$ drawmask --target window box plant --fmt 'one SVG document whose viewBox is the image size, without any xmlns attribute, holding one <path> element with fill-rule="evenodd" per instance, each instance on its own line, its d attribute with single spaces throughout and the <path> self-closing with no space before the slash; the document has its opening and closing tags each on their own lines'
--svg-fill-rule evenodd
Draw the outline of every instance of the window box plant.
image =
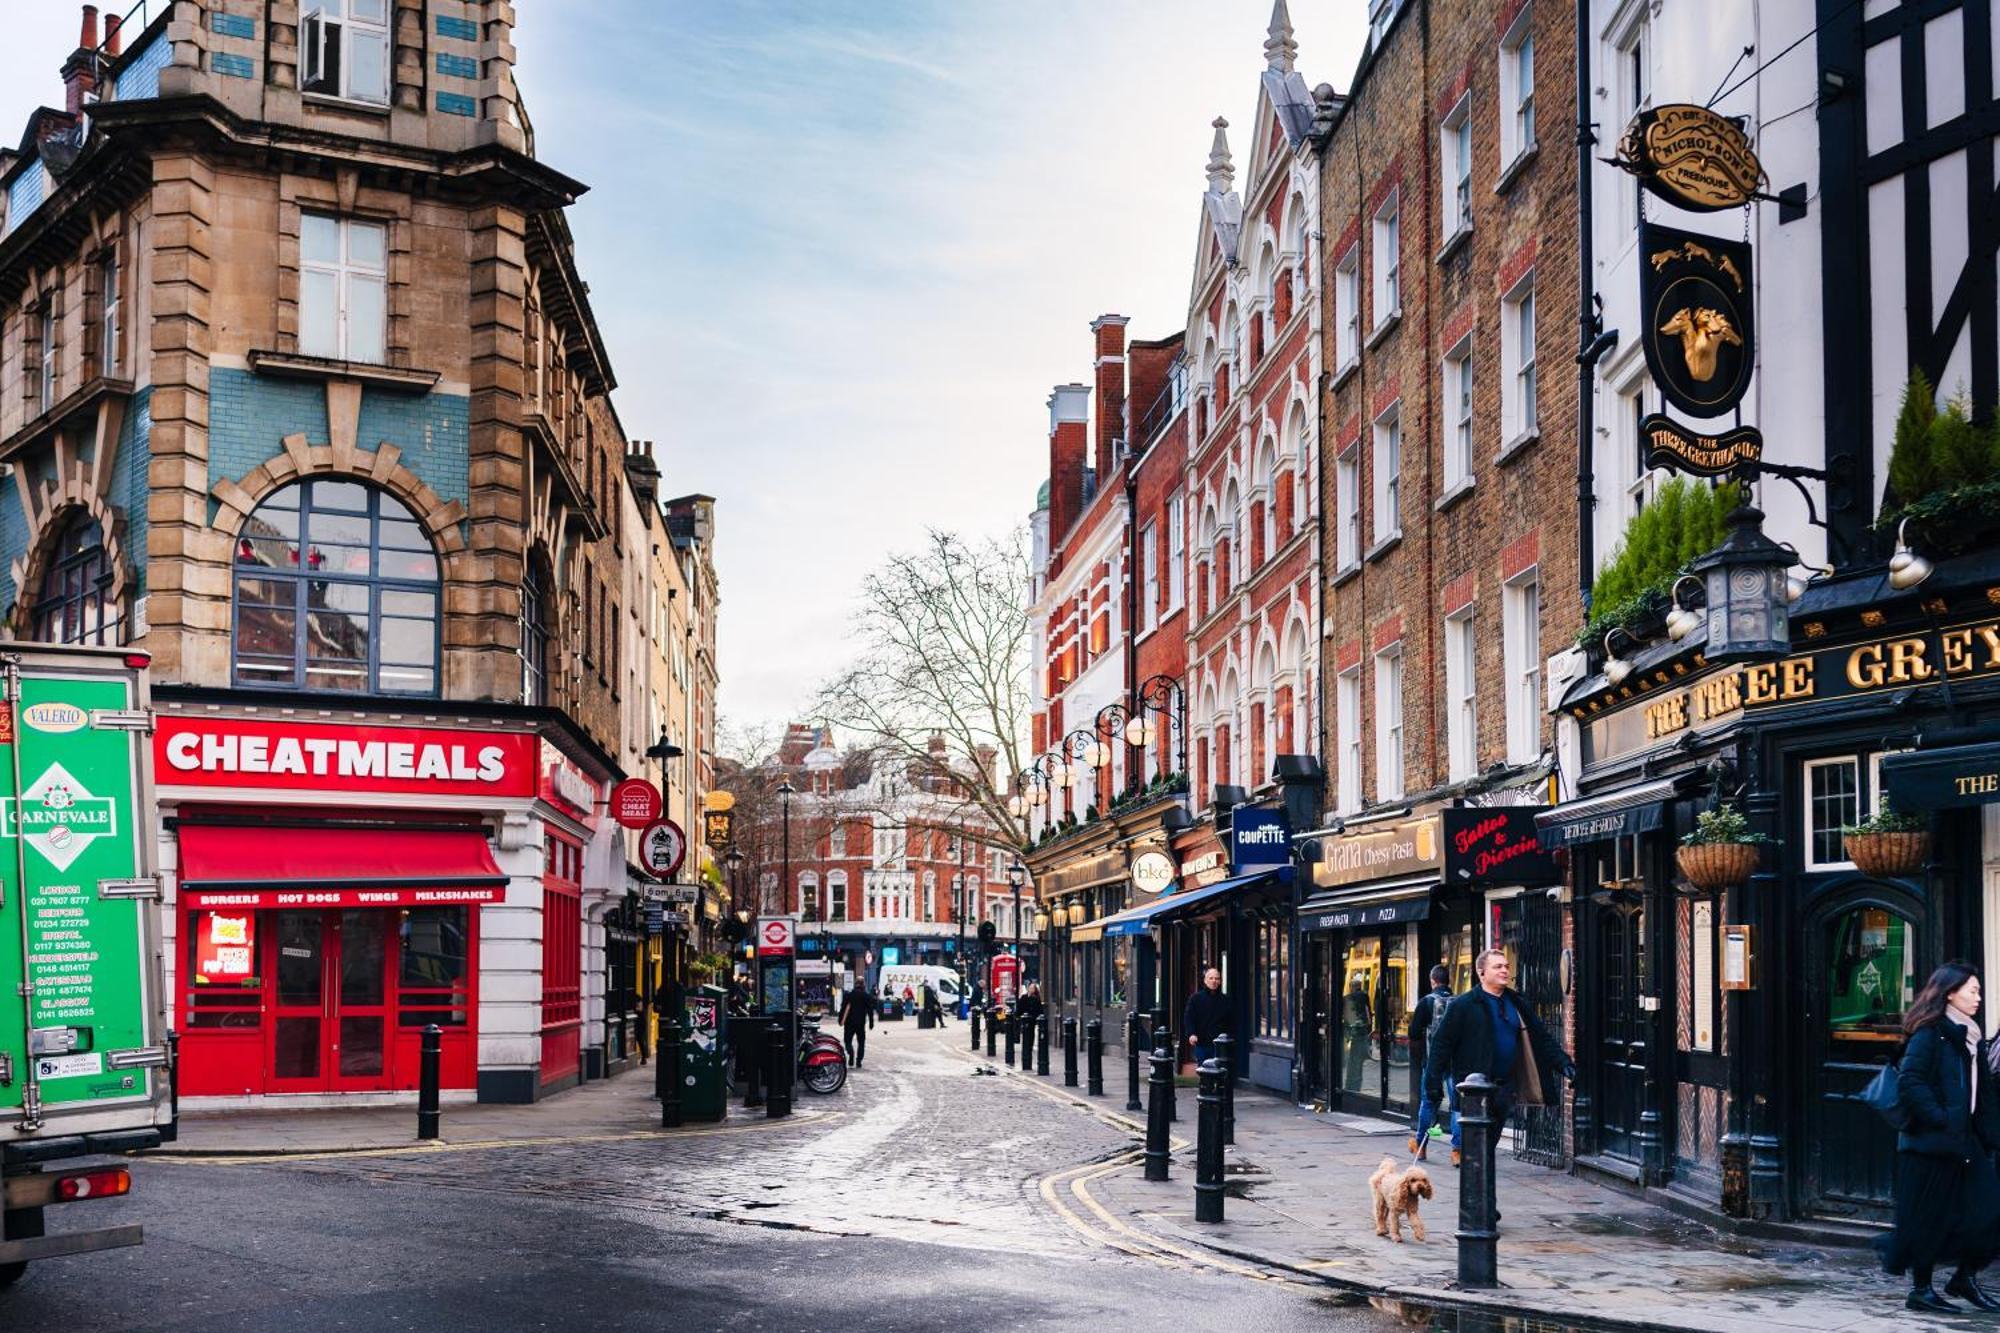
<svg viewBox="0 0 2000 1333">
<path fill-rule="evenodd" d="M 1895 811 L 1885 799 L 1878 811 L 1858 823 L 1843 828 L 1845 854 L 1863 873 L 1879 878 L 1911 875 L 1920 870 L 1929 857 L 1930 834 L 1925 816 Z"/>
<path fill-rule="evenodd" d="M 1695 829 L 1684 836 L 1676 852 L 1677 865 L 1683 877 L 1698 889 L 1717 890 L 1744 883 L 1757 868 L 1763 846 L 1776 841 L 1752 830 L 1741 810 L 1730 804 L 1698 814 Z"/>
</svg>

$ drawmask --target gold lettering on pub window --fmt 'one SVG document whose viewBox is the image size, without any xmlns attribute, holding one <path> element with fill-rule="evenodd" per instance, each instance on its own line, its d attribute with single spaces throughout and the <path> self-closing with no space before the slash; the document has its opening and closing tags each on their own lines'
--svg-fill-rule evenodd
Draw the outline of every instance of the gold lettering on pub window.
<svg viewBox="0 0 2000 1333">
<path fill-rule="evenodd" d="M 1982 796 L 2000 793 L 2000 772 L 1954 778 L 1954 784 L 1958 794 L 1962 796 Z"/>
</svg>

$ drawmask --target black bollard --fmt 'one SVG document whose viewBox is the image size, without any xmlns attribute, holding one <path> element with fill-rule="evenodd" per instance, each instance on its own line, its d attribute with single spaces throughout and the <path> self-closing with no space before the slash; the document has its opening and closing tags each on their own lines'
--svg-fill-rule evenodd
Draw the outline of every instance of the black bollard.
<svg viewBox="0 0 2000 1333">
<path fill-rule="evenodd" d="M 790 1115 L 792 1108 L 792 1074 L 793 1054 L 789 1038 L 789 1023 L 775 1017 L 766 1027 L 767 1049 L 767 1087 L 765 1105 L 767 1119 L 780 1118 Z"/>
<path fill-rule="evenodd" d="M 420 1081 L 417 1120 L 417 1139 L 432 1140 L 439 1138 L 440 1126 L 439 1091 L 442 1029 L 437 1023 L 425 1026 L 422 1035 L 420 1053 Z"/>
<path fill-rule="evenodd" d="M 168 1029 L 167 1036 L 169 1055 L 169 1087 L 170 1111 L 174 1124 L 178 1125 L 179 1075 L 180 1077 L 178 1050 L 181 1035 L 174 1029 Z"/>
<path fill-rule="evenodd" d="M 661 1100 L 662 1128 L 678 1128 L 683 1125 L 682 1092 L 683 1036 L 678 1022 L 669 1019 L 661 1025 L 659 1054 L 655 1062 L 656 1094 Z"/>
<path fill-rule="evenodd" d="M 981 1039 L 982 1015 L 981 1005 L 968 1005 L 970 1020 L 969 1025 L 971 1050 L 976 1055 L 979 1049 Z"/>
<path fill-rule="evenodd" d="M 1017 1056 L 1017 1029 L 1019 1025 L 1018 1013 L 1010 1011 L 1004 1021 L 1004 1050 L 1003 1063 L 1010 1067 L 1015 1064 Z"/>
<path fill-rule="evenodd" d="M 1171 1056 L 1164 1046 L 1156 1046 L 1150 1056 L 1149 1101 L 1144 1159 L 1145 1163 L 1144 1178 L 1148 1181 L 1165 1181 L 1169 1180 L 1170 1140 L 1167 1118 L 1167 1090 L 1171 1085 Z"/>
<path fill-rule="evenodd" d="M 1050 1033 L 1051 1017 L 1045 1010 L 1038 1025 L 1037 1050 L 1037 1073 L 1045 1078 L 1050 1072 Z"/>
<path fill-rule="evenodd" d="M 1075 1087 L 1079 1085 L 1078 1057 L 1078 1025 L 1075 1016 L 1065 1016 L 1063 1024 L 1064 1084 L 1068 1087 Z"/>
<path fill-rule="evenodd" d="M 1125 1109 L 1129 1112 L 1144 1110 L 1140 1097 L 1140 1081 L 1139 1064 L 1142 1039 L 1142 1016 L 1135 1008 L 1128 1015 L 1126 1047 L 1127 1046 L 1128 1100 Z"/>
<path fill-rule="evenodd" d="M 1104 1096 L 1102 1020 L 1093 1016 L 1086 1025 L 1086 1095 L 1091 1096 Z"/>
<path fill-rule="evenodd" d="M 1221 1086 L 1220 1140 L 1223 1145 L 1234 1145 L 1234 1084 L 1236 1075 L 1233 1053 L 1233 1040 L 1228 1033 L 1218 1034 L 1216 1042 L 1216 1060 L 1221 1066 L 1224 1074 Z"/>
<path fill-rule="evenodd" d="M 1223 1072 L 1219 1061 L 1212 1059 L 1198 1066 L 1199 1083 L 1195 1197 L 1195 1221 L 1205 1223 L 1220 1223 L 1224 1220 L 1223 1159 L 1221 1139 L 1221 1084 Z"/>
<path fill-rule="evenodd" d="M 1483 1075 L 1473 1074 L 1455 1085 L 1462 1141 L 1460 1176 L 1460 1199 L 1457 1259 L 1458 1283 L 1463 1288 L 1497 1288 L 1497 1208 L 1494 1160 L 1495 1127 L 1490 1113 L 1493 1086 Z"/>
<path fill-rule="evenodd" d="M 1170 1123 L 1178 1120 L 1174 1079 L 1177 1075 L 1179 1062 L 1179 1048 L 1175 1045 L 1171 1031 L 1167 1026 L 1165 1009 L 1157 1008 L 1153 1012 L 1153 1040 L 1156 1050 L 1163 1035 L 1166 1039 L 1166 1047 L 1171 1059 L 1169 1083 L 1167 1087 L 1166 1104 L 1167 1119 Z"/>
<path fill-rule="evenodd" d="M 990 1059 L 996 1056 L 998 1033 L 998 1020 L 995 1015 L 993 1006 L 989 1003 L 986 1014 L 986 1035 L 985 1056 Z"/>
</svg>

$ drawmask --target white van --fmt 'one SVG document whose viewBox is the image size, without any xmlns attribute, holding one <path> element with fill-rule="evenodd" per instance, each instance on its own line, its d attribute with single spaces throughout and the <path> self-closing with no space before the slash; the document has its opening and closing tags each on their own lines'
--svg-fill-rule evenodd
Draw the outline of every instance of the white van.
<svg viewBox="0 0 2000 1333">
<path fill-rule="evenodd" d="M 881 969 L 878 991 L 884 1001 L 901 1000 L 906 987 L 921 1003 L 924 985 L 928 984 L 936 990 L 941 1006 L 948 1011 L 954 1010 L 962 997 L 962 982 L 956 970 L 940 966 L 900 965 Z"/>
</svg>

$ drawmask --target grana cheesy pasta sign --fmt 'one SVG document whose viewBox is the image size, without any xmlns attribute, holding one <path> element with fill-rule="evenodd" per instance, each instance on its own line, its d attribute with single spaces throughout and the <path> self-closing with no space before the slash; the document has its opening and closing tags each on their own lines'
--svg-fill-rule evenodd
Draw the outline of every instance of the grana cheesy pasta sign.
<svg viewBox="0 0 2000 1333">
<path fill-rule="evenodd" d="M 536 737 L 522 733 L 224 718 L 161 717 L 154 737 L 156 781 L 161 788 L 272 788 L 334 792 L 533 797 L 537 789 Z"/>
</svg>

